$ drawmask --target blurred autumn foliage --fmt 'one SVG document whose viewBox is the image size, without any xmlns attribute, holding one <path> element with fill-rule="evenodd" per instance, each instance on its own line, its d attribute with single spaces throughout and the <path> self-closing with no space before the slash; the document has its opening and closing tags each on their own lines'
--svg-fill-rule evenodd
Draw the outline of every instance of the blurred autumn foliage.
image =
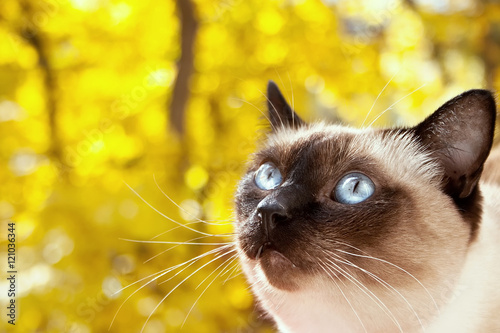
<svg viewBox="0 0 500 333">
<path fill-rule="evenodd" d="M 0 201 L 2 268 L 6 260 L 6 221 L 16 221 L 19 254 L 18 315 L 16 328 L 9 326 L 2 310 L 1 330 L 23 332 L 141 332 L 223 332 L 270 332 L 272 326 L 261 318 L 235 262 L 230 260 L 232 253 L 213 254 L 172 271 L 148 284 L 146 277 L 215 249 L 217 245 L 179 245 L 160 242 L 222 243 L 231 241 L 231 198 L 246 161 L 265 131 L 263 92 L 268 79 L 274 79 L 304 119 L 326 118 L 356 125 L 413 124 L 450 97 L 466 89 L 485 87 L 496 91 L 500 86 L 500 7 L 495 1 L 449 0 L 313 0 L 1 0 L 0 9 Z M 2 278 L 0 300 L 8 302 Z M 199 231 L 180 227 L 177 222 Z"/>
</svg>

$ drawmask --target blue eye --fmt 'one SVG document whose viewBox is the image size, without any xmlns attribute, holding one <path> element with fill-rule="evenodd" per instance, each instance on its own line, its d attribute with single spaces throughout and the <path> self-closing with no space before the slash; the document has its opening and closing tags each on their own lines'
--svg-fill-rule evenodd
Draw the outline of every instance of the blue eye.
<svg viewBox="0 0 500 333">
<path fill-rule="evenodd" d="M 260 189 L 265 190 L 269 190 L 273 189 L 277 187 L 281 184 L 282 180 L 282 176 L 278 168 L 271 162 L 266 163 L 262 164 L 255 174 L 255 178 L 254 179 L 255 183 Z"/>
<path fill-rule="evenodd" d="M 335 198 L 339 203 L 346 204 L 356 204 L 364 201 L 370 197 L 375 191 L 375 186 L 373 182 L 366 175 L 359 173 L 353 172 L 355 173 L 350 173 L 344 176 L 337 184 L 334 191 Z"/>
</svg>

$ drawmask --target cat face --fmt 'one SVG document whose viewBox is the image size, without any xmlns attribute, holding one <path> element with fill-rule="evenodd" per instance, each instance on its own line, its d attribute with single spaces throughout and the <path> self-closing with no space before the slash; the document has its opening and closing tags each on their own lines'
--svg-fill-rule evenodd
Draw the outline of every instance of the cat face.
<svg viewBox="0 0 500 333">
<path fill-rule="evenodd" d="M 390 269 L 371 267 L 381 264 L 362 257 L 351 256 L 341 251 L 363 255 L 363 251 L 379 258 L 384 258 L 414 271 L 423 269 L 421 261 L 428 262 L 429 250 L 441 245 L 443 241 L 453 240 L 453 252 L 463 252 L 469 238 L 468 224 L 449 225 L 448 221 L 459 219 L 451 199 L 438 190 L 439 177 L 435 169 L 439 168 L 424 151 L 420 151 L 406 135 L 396 132 L 347 130 L 337 126 L 316 125 L 299 129 L 280 131 L 270 138 L 268 146 L 257 154 L 247 174 L 241 183 L 237 196 L 238 240 L 241 248 L 257 270 L 262 270 L 271 285 L 279 289 L 293 290 L 299 287 L 303 280 L 319 274 L 330 274 L 321 267 L 331 261 L 342 261 L 375 271 L 386 271 L 394 276 Z M 373 188 L 373 193 L 363 201 L 353 204 L 342 202 L 342 179 L 351 175 L 362 175 L 367 178 Z M 263 190 L 256 184 L 256 174 L 261 166 L 267 164 L 274 165 L 281 175 L 282 181 L 275 189 Z M 437 198 L 452 208 L 447 212 L 438 207 L 439 217 L 428 216 L 427 195 Z M 441 231 L 426 221 L 439 219 L 445 231 Z M 358 186 L 363 186 L 363 179 L 354 179 Z M 415 251 L 420 254 L 415 258 Z"/>
<path fill-rule="evenodd" d="M 338 284 L 359 291 L 353 281 L 359 281 L 377 294 L 384 294 L 384 282 L 409 294 L 423 293 L 422 284 L 426 283 L 426 291 L 435 294 L 459 272 L 468 246 L 473 240 L 480 221 L 481 197 L 477 184 L 485 160 L 491 147 L 495 117 L 495 105 L 490 93 L 482 90 L 469 91 L 445 104 L 426 120 L 414 128 L 390 129 L 355 129 L 322 123 L 309 125 L 299 118 L 288 105 L 273 82 L 268 85 L 269 117 L 273 129 L 262 149 L 256 153 L 239 185 L 236 197 L 236 235 L 243 268 L 258 297 L 264 300 L 269 290 L 291 293 L 307 289 L 324 288 L 325 292 L 338 293 Z"/>
</svg>

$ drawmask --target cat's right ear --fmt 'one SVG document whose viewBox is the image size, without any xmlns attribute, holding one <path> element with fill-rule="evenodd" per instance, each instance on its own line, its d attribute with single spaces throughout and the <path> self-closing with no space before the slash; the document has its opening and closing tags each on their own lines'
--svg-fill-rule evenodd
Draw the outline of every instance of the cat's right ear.
<svg viewBox="0 0 500 333">
<path fill-rule="evenodd" d="M 267 92 L 268 109 L 269 119 L 273 132 L 281 128 L 297 128 L 306 124 L 294 111 L 288 104 L 280 91 L 278 87 L 273 81 L 268 81 Z"/>
<path fill-rule="evenodd" d="M 495 125 L 496 111 L 494 96 L 488 90 L 470 90 L 458 96 L 447 102 L 420 124 L 414 128 L 414 132 L 431 154 L 443 167 L 443 184 L 446 192 L 454 198 L 461 199 L 468 197 L 476 187 L 485 162 L 492 146 Z"/>
</svg>

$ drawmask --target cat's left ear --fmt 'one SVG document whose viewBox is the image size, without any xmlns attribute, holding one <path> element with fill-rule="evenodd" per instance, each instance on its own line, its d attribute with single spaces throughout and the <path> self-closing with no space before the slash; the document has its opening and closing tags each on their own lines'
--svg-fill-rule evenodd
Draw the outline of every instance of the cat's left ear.
<svg viewBox="0 0 500 333">
<path fill-rule="evenodd" d="M 443 182 L 444 190 L 455 199 L 460 199 L 468 197 L 476 187 L 483 169 L 483 165 L 489 154 L 492 145 L 495 127 L 496 111 L 494 96 L 488 90 L 470 90 L 452 99 L 446 103 L 421 123 L 414 128 L 414 132 L 424 145 L 439 162 L 444 169 Z"/>
<path fill-rule="evenodd" d="M 273 81 L 268 81 L 267 91 L 268 109 L 269 119 L 273 132 L 280 128 L 297 128 L 301 126 L 305 125 L 305 123 L 294 111 L 288 104 L 283 96 L 280 91 L 278 87 Z"/>
</svg>

